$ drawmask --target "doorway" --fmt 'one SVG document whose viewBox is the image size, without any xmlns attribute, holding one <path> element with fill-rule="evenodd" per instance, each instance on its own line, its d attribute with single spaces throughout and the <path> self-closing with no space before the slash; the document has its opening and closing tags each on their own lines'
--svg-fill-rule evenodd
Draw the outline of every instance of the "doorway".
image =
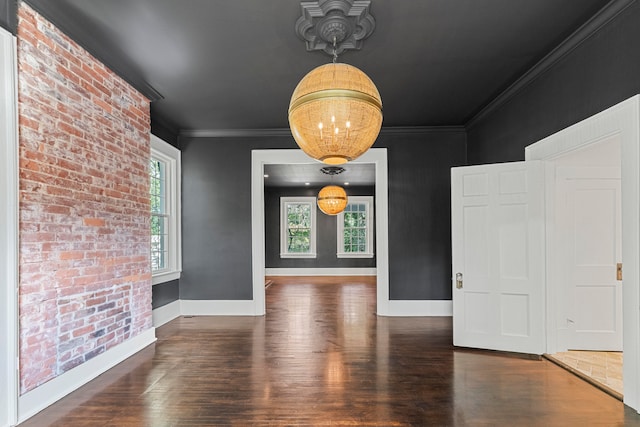
<svg viewBox="0 0 640 427">
<path fill-rule="evenodd" d="M 621 277 L 618 277 L 618 267 L 621 263 L 621 170 L 620 139 L 616 134 L 600 141 L 561 156 L 547 163 L 547 190 L 555 193 L 554 203 L 555 239 L 550 244 L 556 255 L 550 257 L 551 291 L 556 293 L 557 352 L 546 356 L 551 360 L 620 399 L 623 395 L 622 367 L 623 325 Z"/>
<path fill-rule="evenodd" d="M 374 249 L 375 217 L 373 201 L 375 192 L 375 165 L 368 163 L 345 164 L 340 167 L 327 167 L 311 160 L 306 164 L 264 164 L 265 208 L 265 268 L 267 276 L 376 276 L 376 265 Z M 318 203 L 322 190 L 331 184 L 344 189 L 348 201 L 343 213 L 332 214 L 323 212 Z M 355 220 L 352 226 L 358 226 L 357 230 L 344 229 L 344 216 Z M 345 251 L 344 233 L 350 237 Z M 289 215 L 285 214 L 289 209 L 296 213 Z"/>
<path fill-rule="evenodd" d="M 622 288 L 623 300 L 623 339 L 624 363 L 623 370 L 624 392 L 624 403 L 636 409 L 640 407 L 639 387 L 640 383 L 640 339 L 638 335 L 640 328 L 640 288 L 638 281 L 640 274 L 640 212 L 638 204 L 640 200 L 639 175 L 640 166 L 639 149 L 640 96 L 637 95 L 608 109 L 536 143 L 525 149 L 525 160 L 541 160 L 551 162 L 563 156 L 614 137 L 619 139 L 620 146 L 622 198 L 622 259 L 625 263 Z M 546 274 L 546 286 L 547 353 L 558 352 L 563 341 L 559 328 L 562 322 L 557 317 L 559 301 L 555 286 L 557 275 L 553 268 L 548 268 Z M 555 191 L 546 191 L 546 240 L 548 244 L 546 254 L 548 267 L 554 265 L 552 260 L 556 254 L 554 246 L 549 243 L 554 241 L 556 230 L 554 203 Z M 552 177 L 555 170 L 551 167 L 546 169 L 547 180 Z"/>
<path fill-rule="evenodd" d="M 309 157 L 299 149 L 291 150 L 252 150 L 252 274 L 254 315 L 264 315 L 266 311 L 265 300 L 265 223 L 264 200 L 264 165 L 269 164 L 309 164 Z M 375 165 L 375 198 L 376 264 L 376 306 L 378 315 L 389 315 L 388 235 L 388 197 L 387 174 L 387 151 L 383 148 L 373 148 L 351 163 L 369 163 Z"/>
</svg>

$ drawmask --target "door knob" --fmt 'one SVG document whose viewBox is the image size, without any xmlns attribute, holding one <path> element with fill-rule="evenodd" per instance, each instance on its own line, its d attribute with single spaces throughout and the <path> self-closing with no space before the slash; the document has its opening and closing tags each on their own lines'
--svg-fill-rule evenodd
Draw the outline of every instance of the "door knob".
<svg viewBox="0 0 640 427">
<path fill-rule="evenodd" d="M 463 288 L 463 274 L 461 273 L 457 273 L 456 276 L 456 288 L 459 289 Z"/>
</svg>

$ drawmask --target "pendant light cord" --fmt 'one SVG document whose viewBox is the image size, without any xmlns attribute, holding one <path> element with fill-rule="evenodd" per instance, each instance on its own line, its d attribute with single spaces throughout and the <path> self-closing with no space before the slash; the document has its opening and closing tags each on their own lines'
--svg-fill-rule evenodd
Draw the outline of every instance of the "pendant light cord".
<svg viewBox="0 0 640 427">
<path fill-rule="evenodd" d="M 337 61 L 338 57 L 337 50 L 337 46 L 336 48 L 337 42 L 335 34 L 333 37 L 333 63 L 335 64 Z"/>
</svg>

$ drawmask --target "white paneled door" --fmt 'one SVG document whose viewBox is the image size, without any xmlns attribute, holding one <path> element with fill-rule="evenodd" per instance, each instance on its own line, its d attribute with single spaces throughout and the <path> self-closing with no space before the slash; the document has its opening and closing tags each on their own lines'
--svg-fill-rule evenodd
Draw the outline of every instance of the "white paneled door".
<svg viewBox="0 0 640 427">
<path fill-rule="evenodd" d="M 622 262 L 621 231 L 621 190 L 620 169 L 604 168 L 563 168 L 557 170 L 557 194 L 558 216 L 557 221 L 559 231 L 562 280 L 567 286 L 567 348 L 579 350 L 622 351 L 622 272 L 617 272 L 618 264 Z"/>
<path fill-rule="evenodd" d="M 535 354 L 544 354 L 545 342 L 544 303 L 544 180 L 542 163 L 534 161 L 452 168 L 453 317 L 454 345 L 458 346 Z"/>
</svg>

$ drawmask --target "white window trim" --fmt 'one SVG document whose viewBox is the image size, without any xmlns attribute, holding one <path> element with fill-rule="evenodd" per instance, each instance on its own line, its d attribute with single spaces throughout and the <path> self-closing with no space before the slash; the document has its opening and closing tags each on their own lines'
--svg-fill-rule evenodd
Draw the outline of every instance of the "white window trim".
<svg viewBox="0 0 640 427">
<path fill-rule="evenodd" d="M 280 258 L 317 258 L 316 248 L 316 197 L 280 197 Z M 311 229 L 310 248 L 311 252 L 302 254 L 298 253 L 291 253 L 287 252 L 288 245 L 287 244 L 288 236 L 286 231 L 287 229 L 287 224 L 286 205 L 290 203 L 309 203 L 311 206 Z"/>
<path fill-rule="evenodd" d="M 152 284 L 155 285 L 178 279 L 180 278 L 182 266 L 181 245 L 181 151 L 152 134 L 151 133 L 151 158 L 157 158 L 166 163 L 166 177 L 167 199 L 169 219 L 169 244 L 168 267 L 164 270 L 153 273 L 152 278 Z"/>
<path fill-rule="evenodd" d="M 366 251 L 356 253 L 344 251 L 343 237 L 344 227 L 344 212 L 339 213 L 337 217 L 337 258 L 373 258 L 374 254 L 373 249 L 373 224 L 375 224 L 374 219 L 373 200 L 373 196 L 349 196 L 348 203 L 366 203 L 366 208 L 365 212 L 367 221 L 366 228 L 366 234 L 367 244 Z"/>
</svg>

